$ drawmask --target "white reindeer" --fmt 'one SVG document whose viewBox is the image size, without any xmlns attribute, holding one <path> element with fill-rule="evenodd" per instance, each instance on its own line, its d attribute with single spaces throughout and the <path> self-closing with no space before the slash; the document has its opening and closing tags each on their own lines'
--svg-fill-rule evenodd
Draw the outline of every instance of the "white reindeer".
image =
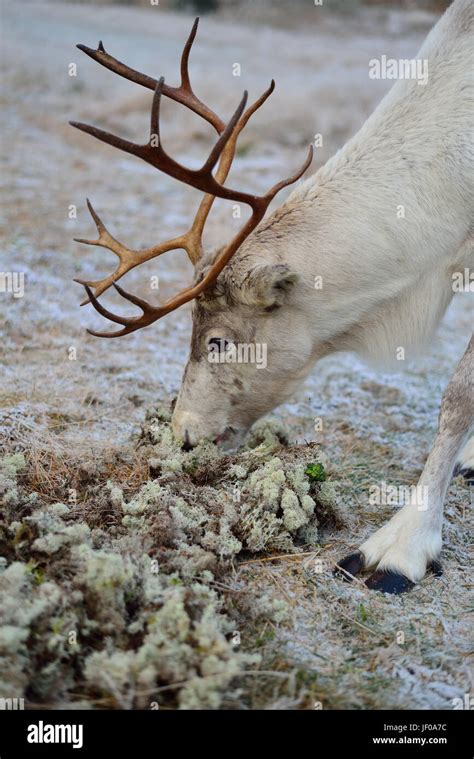
<svg viewBox="0 0 474 759">
<path fill-rule="evenodd" d="M 261 198 L 223 186 L 234 156 L 237 137 L 252 114 L 269 95 L 274 86 L 244 112 L 246 95 L 227 126 L 193 94 L 188 74 L 188 56 L 198 26 L 196 21 L 183 53 L 181 86 L 174 88 L 125 66 L 107 53 L 101 42 L 97 50 L 78 46 L 94 59 L 118 74 L 154 90 L 150 141 L 145 145 L 134 144 L 82 123 L 73 125 L 144 160 L 205 193 L 190 231 L 172 240 L 144 250 L 130 250 L 112 237 L 90 205 L 100 238 L 89 243 L 106 247 L 118 254 L 119 264 L 114 274 L 98 282 L 83 282 L 93 307 L 123 328 L 106 336 L 123 335 L 147 325 L 186 302 L 194 300 L 191 350 L 173 417 L 173 431 L 187 449 L 205 437 L 223 444 L 236 444 L 255 420 L 289 398 L 319 358 L 337 351 L 353 351 L 368 359 L 392 361 L 402 345 L 408 358 L 430 338 L 453 296 L 453 276 L 474 266 L 474 181 L 472 66 L 474 5 L 471 0 L 456 0 L 428 36 L 417 57 L 428 62 L 428 79 L 421 87 L 416 79 L 400 79 L 360 130 L 325 166 L 295 189 L 285 203 L 265 220 L 261 221 L 272 198 L 283 187 L 299 178 L 311 162 L 311 154 L 297 175 L 277 185 Z M 474 344 L 472 339 L 447 388 L 442 401 L 438 433 L 415 492 L 428 494 L 421 504 L 415 497 L 339 566 L 350 577 L 365 569 L 374 569 L 366 585 L 387 592 L 402 592 L 421 580 L 440 554 L 443 503 L 455 461 L 472 428 L 474 413 L 472 379 Z M 159 135 L 159 106 L 163 94 L 188 107 L 212 124 L 220 136 L 206 163 L 197 171 L 186 169 L 165 153 Z M 195 284 L 156 308 L 114 284 L 123 274 L 144 261 L 175 248 L 184 248 L 195 265 Z M 200 238 L 215 196 L 250 205 L 251 217 L 230 243 L 213 254 L 204 254 Z M 112 284 L 128 300 L 142 308 L 142 315 L 130 318 L 116 316 L 105 309 L 97 298 Z M 225 359 L 232 345 L 265 344 L 268 357 L 266 369 L 249 362 L 229 363 Z M 459 466 L 468 473 L 474 469 L 473 441 L 469 442 Z M 209 355 L 221 351 L 224 361 L 209 361 Z M 314 289 L 315 277 L 321 277 L 322 288 Z"/>
</svg>

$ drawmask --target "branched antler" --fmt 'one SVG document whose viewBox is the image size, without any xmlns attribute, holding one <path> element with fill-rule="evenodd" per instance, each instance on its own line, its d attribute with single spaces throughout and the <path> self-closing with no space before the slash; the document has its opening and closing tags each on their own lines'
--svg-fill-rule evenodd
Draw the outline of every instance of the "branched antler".
<svg viewBox="0 0 474 759">
<path fill-rule="evenodd" d="M 95 281 L 76 280 L 85 286 L 90 301 L 97 311 L 111 320 L 123 325 L 124 329 L 111 333 L 90 332 L 96 336 L 111 337 L 127 334 L 149 324 L 196 297 L 215 282 L 219 274 L 242 243 L 263 217 L 272 199 L 281 189 L 297 180 L 308 167 L 312 159 L 312 148 L 310 147 L 307 159 L 295 175 L 277 184 L 262 197 L 224 187 L 224 183 L 231 167 L 238 137 L 252 115 L 265 101 L 274 89 L 273 80 L 267 91 L 244 112 L 247 96 L 246 91 L 229 122 L 225 125 L 216 114 L 196 97 L 191 87 L 188 70 L 189 53 L 196 34 L 198 19 L 196 19 L 182 55 L 181 64 L 181 85 L 176 88 L 167 86 L 162 77 L 159 82 L 124 65 L 105 52 L 101 42 L 96 51 L 81 45 L 77 46 L 100 63 L 118 74 L 155 90 L 151 112 L 150 135 L 149 141 L 141 146 L 92 126 L 75 122 L 69 123 L 100 140 L 141 158 L 165 173 L 201 191 L 204 195 L 191 228 L 184 234 L 155 246 L 136 251 L 126 247 L 112 237 L 88 201 L 88 206 L 100 234 L 97 240 L 78 239 L 79 242 L 106 247 L 119 257 L 119 263 L 113 274 L 101 280 Z M 224 248 L 207 273 L 197 284 L 184 290 L 161 306 L 156 307 L 122 289 L 114 283 L 125 273 L 141 263 L 172 249 L 184 248 L 194 265 L 202 255 L 202 236 L 206 220 L 216 197 L 248 204 L 252 211 L 250 218 L 230 243 Z M 200 169 L 190 169 L 180 164 L 167 154 L 162 145 L 159 119 L 162 94 L 168 96 L 199 114 L 215 128 L 219 136 L 206 161 Z M 119 317 L 106 310 L 96 298 L 113 284 L 122 296 L 142 309 L 142 315 L 135 317 Z M 219 160 L 219 166 L 215 176 L 213 172 Z"/>
<path fill-rule="evenodd" d="M 181 76 L 181 83 L 178 88 L 164 85 L 163 94 L 173 100 L 184 105 L 210 123 L 219 134 L 225 129 L 225 123 L 209 107 L 197 98 L 192 89 L 189 74 L 189 57 L 192 45 L 196 36 L 199 18 L 196 18 L 182 53 L 180 66 Z M 90 57 L 113 72 L 133 82 L 155 91 L 158 80 L 129 67 L 116 59 L 106 52 L 101 40 L 96 50 L 80 44 L 76 46 Z"/>
</svg>

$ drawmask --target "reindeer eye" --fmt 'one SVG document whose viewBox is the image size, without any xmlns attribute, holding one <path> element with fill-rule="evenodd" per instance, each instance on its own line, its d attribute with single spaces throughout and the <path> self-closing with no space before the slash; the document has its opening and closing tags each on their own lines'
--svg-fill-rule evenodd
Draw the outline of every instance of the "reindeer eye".
<svg viewBox="0 0 474 759">
<path fill-rule="evenodd" d="M 208 351 L 215 351 L 219 353 L 222 353 L 228 350 L 232 343 L 224 338 L 210 338 L 208 342 Z"/>
</svg>

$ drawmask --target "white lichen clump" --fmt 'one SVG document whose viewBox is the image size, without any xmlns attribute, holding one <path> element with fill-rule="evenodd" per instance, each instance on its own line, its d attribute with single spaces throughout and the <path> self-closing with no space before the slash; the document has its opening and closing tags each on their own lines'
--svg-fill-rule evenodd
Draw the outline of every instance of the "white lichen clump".
<svg viewBox="0 0 474 759">
<path fill-rule="evenodd" d="M 326 483 L 314 484 L 304 472 L 308 461 L 281 445 L 286 433 L 278 427 L 259 425 L 243 452 L 229 457 L 207 442 L 185 453 L 173 441 L 166 412 L 149 413 L 141 440 L 152 477 L 130 495 L 110 477 L 78 506 L 61 503 L 45 503 L 18 480 L 26 465 L 21 454 L 0 460 L 0 497 L 3 508 L 0 523 L 0 541 L 5 560 L 0 563 L 0 697 L 27 694 L 31 702 L 68 704 L 78 690 L 95 704 L 120 708 L 152 708 L 150 704 L 161 700 L 178 708 L 219 708 L 228 685 L 243 671 L 259 664 L 259 655 L 235 646 L 231 634 L 242 622 L 237 602 L 231 603 L 215 579 L 223 580 L 242 552 L 296 551 L 318 539 L 316 511 L 319 500 L 328 509 L 332 497 Z M 252 614 L 283 624 L 289 613 L 285 602 L 269 596 L 263 587 L 259 596 L 252 599 Z M 100 510 L 108 517 L 97 527 L 96 513 Z"/>
<path fill-rule="evenodd" d="M 3 506 L 14 505 L 18 502 L 17 481 L 17 476 L 26 466 L 25 460 L 23 454 L 15 454 L 4 458 L 0 462 L 0 498 Z"/>
</svg>

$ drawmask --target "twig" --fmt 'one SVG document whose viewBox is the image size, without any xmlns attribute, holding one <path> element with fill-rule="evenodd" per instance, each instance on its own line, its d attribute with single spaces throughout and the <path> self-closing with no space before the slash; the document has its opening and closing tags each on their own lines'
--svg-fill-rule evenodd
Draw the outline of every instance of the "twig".
<svg viewBox="0 0 474 759">
<path fill-rule="evenodd" d="M 313 555 L 317 553 L 317 551 L 309 551 L 295 554 L 285 554 L 266 557 L 258 559 L 254 559 L 246 561 L 239 563 L 239 567 L 246 566 L 252 564 L 269 562 L 278 560 L 289 559 L 298 559 L 301 557 L 309 555 Z"/>
</svg>

